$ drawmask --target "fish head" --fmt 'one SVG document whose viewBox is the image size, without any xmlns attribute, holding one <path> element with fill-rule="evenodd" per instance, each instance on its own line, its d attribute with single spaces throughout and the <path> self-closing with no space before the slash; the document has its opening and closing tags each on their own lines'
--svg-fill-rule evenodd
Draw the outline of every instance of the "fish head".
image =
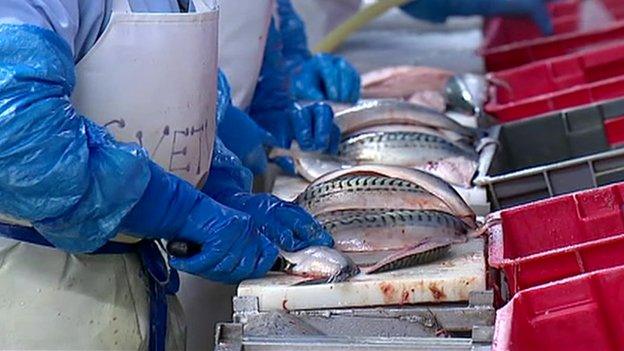
<svg viewBox="0 0 624 351">
<path fill-rule="evenodd" d="M 462 113 L 466 113 L 470 115 L 478 115 L 482 109 L 486 99 L 487 89 L 487 83 L 484 77 L 473 74 L 460 74 L 452 77 L 448 80 L 445 89 L 447 104 L 450 109 Z"/>
</svg>

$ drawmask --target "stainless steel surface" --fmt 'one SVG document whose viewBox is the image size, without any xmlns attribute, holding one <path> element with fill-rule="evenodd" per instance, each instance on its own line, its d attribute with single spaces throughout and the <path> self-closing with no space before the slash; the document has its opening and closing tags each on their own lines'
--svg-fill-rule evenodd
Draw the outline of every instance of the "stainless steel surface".
<svg viewBox="0 0 624 351">
<path fill-rule="evenodd" d="M 339 309 L 260 312 L 257 297 L 236 297 L 233 302 L 234 310 L 233 323 L 219 325 L 216 330 L 217 340 L 217 350 L 223 351 L 238 350 L 382 350 L 390 349 L 399 350 L 469 350 L 477 344 L 486 344 L 490 342 L 495 313 L 493 306 L 493 293 L 489 291 L 471 293 L 468 303 L 446 304 Z M 471 332 L 474 339 L 466 338 Z"/>
<path fill-rule="evenodd" d="M 417 351 L 440 350 L 451 350 L 481 351 L 490 350 L 489 346 L 473 343 L 470 339 L 452 338 L 408 338 L 366 337 L 322 337 L 314 336 L 271 338 L 272 337 L 254 336 L 248 337 L 243 335 L 244 327 L 240 324 L 233 323 L 229 324 L 218 324 L 217 329 L 217 338 L 218 342 L 215 351 L 291 351 L 295 350 L 302 351 L 353 351 L 384 350 L 406 350 Z"/>
</svg>

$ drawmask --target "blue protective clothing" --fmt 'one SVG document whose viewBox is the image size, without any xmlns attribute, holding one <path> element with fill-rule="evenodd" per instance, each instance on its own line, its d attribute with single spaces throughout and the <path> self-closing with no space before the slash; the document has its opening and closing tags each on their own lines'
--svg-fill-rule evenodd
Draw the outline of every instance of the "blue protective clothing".
<svg viewBox="0 0 624 351">
<path fill-rule="evenodd" d="M 72 252 L 91 252 L 102 246 L 123 227 L 140 237 L 190 240 L 202 244 L 204 248 L 200 254 L 187 259 L 175 260 L 174 265 L 183 270 L 222 282 L 232 282 L 266 273 L 277 255 L 277 249 L 258 232 L 249 215 L 222 206 L 185 182 L 155 166 L 137 145 L 117 142 L 104 129 L 78 114 L 69 101 L 74 85 L 74 63 L 69 46 L 54 32 L 31 25 L 4 25 L 0 26 L 0 151 L 0 213 L 31 222 L 44 237 L 57 247 Z M 213 174 L 227 175 L 221 184 L 215 178 L 207 186 L 238 193 L 251 190 L 251 174 L 217 139 L 213 156 Z"/>
<path fill-rule="evenodd" d="M 224 206 L 196 189 L 192 185 L 165 171 L 157 165 L 150 162 L 151 177 L 147 187 L 141 198 L 122 222 L 122 228 L 141 237 L 160 238 L 196 243 L 201 245 L 201 252 L 189 258 L 172 258 L 171 263 L 174 268 L 216 281 L 228 283 L 235 283 L 244 279 L 262 277 L 274 263 L 278 253 L 277 248 L 263 235 L 257 231 L 258 226 L 253 225 L 249 215 Z"/>
<path fill-rule="evenodd" d="M 249 169 L 255 174 L 261 174 L 266 171 L 268 164 L 268 160 L 266 148 L 277 144 L 272 135 L 257 124 L 249 115 L 232 105 L 231 100 L 231 94 L 229 84 L 223 72 L 219 70 L 218 83 L 218 90 L 217 101 L 219 108 L 217 116 L 218 135 L 224 145 L 240 159 L 245 167 Z"/>
<path fill-rule="evenodd" d="M 335 127 L 332 110 L 327 104 L 317 103 L 301 108 L 295 102 L 290 90 L 290 80 L 282 52 L 282 38 L 275 25 L 271 23 L 268 36 L 264 58 L 259 80 L 249 112 L 253 119 L 273 136 L 279 147 L 290 148 L 292 140 L 296 140 L 302 150 L 326 152 L 335 148 L 332 144 L 332 133 Z"/>
<path fill-rule="evenodd" d="M 69 45 L 53 32 L 29 25 L 5 25 L 0 26 L 0 212 L 14 217 L 32 222 L 35 228 L 57 247 L 73 252 L 89 252 L 98 248 L 116 234 L 119 223 L 141 196 L 150 178 L 147 156 L 138 146 L 115 141 L 105 130 L 76 113 L 68 99 L 75 85 L 74 64 Z"/>
<path fill-rule="evenodd" d="M 218 125 L 218 134 L 225 146 L 240 158 L 244 166 L 248 168 L 255 174 L 261 174 L 266 171 L 268 164 L 267 152 L 264 146 L 274 145 L 276 144 L 272 136 L 245 113 L 234 106 L 230 105 L 226 112 L 226 117 L 223 122 Z"/>
<path fill-rule="evenodd" d="M 280 19 L 280 32 L 283 38 L 283 54 L 286 60 L 292 79 L 292 90 L 296 98 L 300 100 L 328 100 L 349 103 L 356 103 L 360 96 L 360 76 L 356 69 L 346 60 L 338 56 L 324 53 L 313 55 L 309 52 L 304 24 L 289 0 L 277 0 Z"/>
<path fill-rule="evenodd" d="M 488 17 L 497 16 L 528 16 L 537 24 L 543 34 L 548 35 L 553 34 L 553 27 L 547 7 L 548 0 L 417 0 L 403 6 L 402 10 L 413 17 L 420 19 L 436 22 L 443 22 L 450 16 L 465 16 L 480 15 Z"/>
</svg>

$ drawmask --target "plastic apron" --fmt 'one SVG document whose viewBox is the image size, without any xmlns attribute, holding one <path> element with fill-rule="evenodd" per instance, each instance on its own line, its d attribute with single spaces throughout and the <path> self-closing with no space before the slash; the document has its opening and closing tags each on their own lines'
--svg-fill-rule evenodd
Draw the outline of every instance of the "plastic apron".
<svg viewBox="0 0 624 351">
<path fill-rule="evenodd" d="M 362 0 L 291 0 L 293 5 L 305 24 L 310 49 L 312 49 L 328 34 L 339 25 L 355 14 L 359 10 Z"/>
<path fill-rule="evenodd" d="M 232 89 L 233 104 L 239 108 L 246 109 L 250 104 L 252 100 L 262 64 L 269 25 L 275 9 L 274 0 L 220 0 L 219 53 L 219 67 L 225 72 Z"/>
<path fill-rule="evenodd" d="M 168 269 L 153 241 L 144 241 L 139 244 L 110 243 L 92 255 L 72 255 L 46 246 L 46 241 L 30 228 L 0 225 L 3 235 L 23 241 L 0 239 L 0 322 L 0 349 L 157 350 L 166 350 L 181 350 L 185 348 L 184 325 L 181 309 L 176 299 L 167 295 L 177 290 L 177 275 Z M 112 0 L 113 11 L 107 28 L 98 41 L 76 67 L 77 85 L 72 98 L 77 110 L 104 125 L 120 140 L 138 142 L 146 148 L 160 165 L 191 182 L 198 183 L 207 176 L 215 130 L 215 118 L 218 11 L 201 0 L 194 3 L 198 13 L 132 13 L 127 0 Z"/>
</svg>

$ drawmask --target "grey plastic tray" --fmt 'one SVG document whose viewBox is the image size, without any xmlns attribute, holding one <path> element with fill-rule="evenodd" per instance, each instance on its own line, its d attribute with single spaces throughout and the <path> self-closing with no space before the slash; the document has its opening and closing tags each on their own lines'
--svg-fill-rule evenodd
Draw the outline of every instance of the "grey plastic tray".
<svg viewBox="0 0 624 351">
<path fill-rule="evenodd" d="M 604 128 L 604 121 L 624 115 L 624 98 L 596 104 L 588 105 L 556 113 L 493 127 L 490 135 L 499 140 L 499 147 L 480 169 L 474 182 L 478 185 L 486 188 L 493 211 L 581 190 L 596 187 L 624 180 L 624 149 L 611 147 L 607 141 Z"/>
</svg>

